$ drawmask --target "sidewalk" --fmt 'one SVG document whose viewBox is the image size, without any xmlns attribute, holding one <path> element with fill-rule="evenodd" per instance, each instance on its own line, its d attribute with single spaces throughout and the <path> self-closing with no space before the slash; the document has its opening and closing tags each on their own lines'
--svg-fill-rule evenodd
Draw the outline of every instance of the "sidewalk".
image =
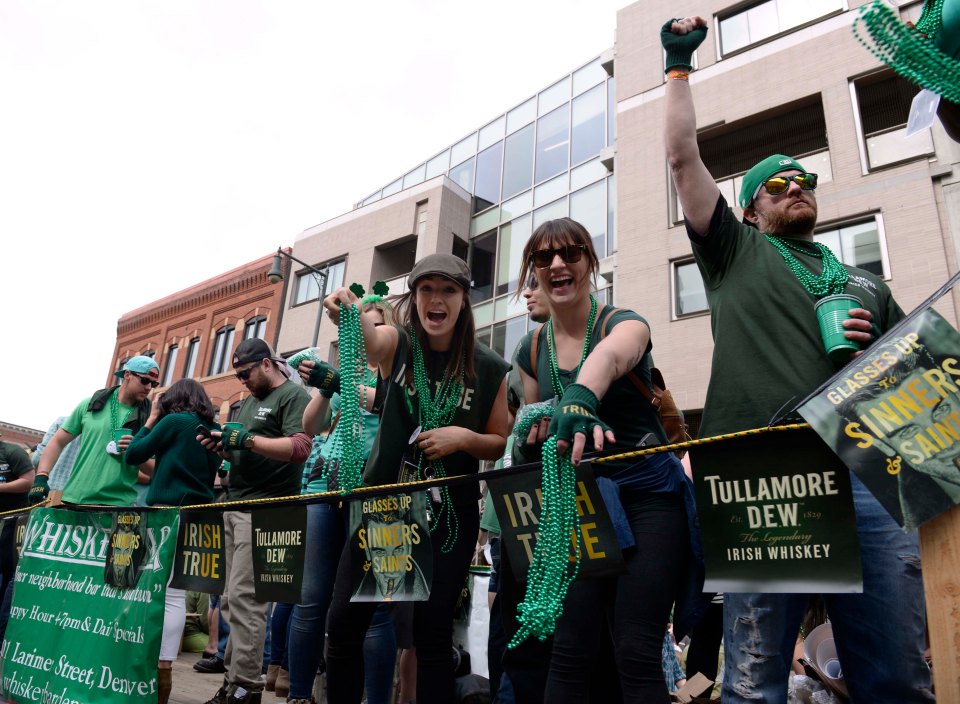
<svg viewBox="0 0 960 704">
<path fill-rule="evenodd" d="M 223 674 L 204 674 L 196 672 L 193 668 L 193 664 L 202 656 L 198 653 L 181 653 L 178 659 L 174 664 L 173 688 L 169 704 L 202 704 L 212 697 L 223 682 Z M 276 698 L 272 692 L 263 692 L 262 704 L 281 704 L 285 702 L 285 698 Z"/>
</svg>

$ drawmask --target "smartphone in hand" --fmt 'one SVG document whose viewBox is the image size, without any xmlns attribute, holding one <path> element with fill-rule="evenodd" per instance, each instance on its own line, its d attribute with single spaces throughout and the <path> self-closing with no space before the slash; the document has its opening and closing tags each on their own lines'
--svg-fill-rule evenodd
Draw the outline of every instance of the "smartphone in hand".
<svg viewBox="0 0 960 704">
<path fill-rule="evenodd" d="M 207 439 L 212 439 L 211 431 L 203 424 L 198 424 L 195 429 L 196 433 L 201 436 Z"/>
</svg>

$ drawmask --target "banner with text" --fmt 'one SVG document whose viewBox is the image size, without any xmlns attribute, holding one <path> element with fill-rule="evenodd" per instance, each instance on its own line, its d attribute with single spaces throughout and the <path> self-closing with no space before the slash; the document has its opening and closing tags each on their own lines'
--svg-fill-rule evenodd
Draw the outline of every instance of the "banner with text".
<svg viewBox="0 0 960 704">
<path fill-rule="evenodd" d="M 137 585 L 122 590 L 104 582 L 107 557 L 115 527 L 114 514 L 44 508 L 32 511 L 24 536 L 10 617 L 2 647 L 2 692 L 11 703 L 48 702 L 59 704 L 97 704 L 101 702 L 157 702 L 157 665 L 164 615 L 164 597 L 174 550 L 177 510 L 139 513 L 145 525 L 146 551 Z"/>
<path fill-rule="evenodd" d="M 928 308 L 913 314 L 892 338 L 882 338 L 835 376 L 824 390 L 797 409 L 847 466 L 861 479 L 896 521 L 906 528 L 914 528 L 960 502 L 960 334 L 934 310 Z"/>
<path fill-rule="evenodd" d="M 306 506 L 301 505 L 252 511 L 253 548 L 252 554 L 256 599 L 261 602 L 300 603 L 304 564 L 306 553 Z"/>
<path fill-rule="evenodd" d="M 425 601 L 429 599 L 433 572 L 433 556 L 426 509 L 427 492 L 419 492 L 412 494 L 396 494 L 350 502 L 350 529 L 348 534 L 351 556 L 353 594 L 350 600 L 355 602 L 408 601 Z"/>
<path fill-rule="evenodd" d="M 491 479 L 492 474 L 487 476 L 490 492 L 501 528 L 501 544 L 509 553 L 510 563 L 518 580 L 525 582 L 536 542 L 542 501 L 541 472 L 529 472 L 498 479 Z M 590 463 L 584 461 L 576 468 L 577 482 L 577 507 L 580 520 L 580 532 L 578 536 L 581 557 L 578 578 L 584 578 L 623 573 L 624 564 L 616 534 L 595 479 Z M 574 538 L 571 534 L 571 560 L 575 560 Z"/>
<path fill-rule="evenodd" d="M 219 595 L 223 593 L 225 585 L 225 556 L 223 514 L 222 510 L 209 509 L 205 510 L 184 510 L 180 512 L 180 523 L 173 569 L 173 575 L 170 586 L 179 589 L 197 591 L 213 595 Z"/>
<path fill-rule="evenodd" d="M 797 593 L 858 593 L 862 591 L 860 552 L 848 470 L 812 430 L 759 433 L 691 448 L 691 461 L 695 482 L 699 520 L 706 561 L 706 582 L 703 591 Z"/>
</svg>

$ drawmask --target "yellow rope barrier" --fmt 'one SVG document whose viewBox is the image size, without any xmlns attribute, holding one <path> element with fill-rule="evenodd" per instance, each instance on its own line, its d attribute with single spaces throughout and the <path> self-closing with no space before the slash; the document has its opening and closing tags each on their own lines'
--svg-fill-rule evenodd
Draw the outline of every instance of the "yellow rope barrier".
<svg viewBox="0 0 960 704">
<path fill-rule="evenodd" d="M 322 492 L 292 496 L 263 498 L 170 507 L 155 507 L 159 510 L 170 509 L 185 510 L 222 509 L 229 510 L 229 507 L 245 507 L 265 505 L 283 502 L 298 501 L 320 498 L 337 498 L 342 501 L 348 501 L 355 497 L 373 493 L 381 493 L 387 490 L 396 490 L 400 492 L 417 491 L 416 487 L 423 485 L 440 486 L 461 477 L 448 477 L 442 480 L 434 479 L 357 488 L 351 492 L 343 493 L 335 491 Z M 682 442 L 631 451 L 595 458 L 589 461 L 599 464 L 686 449 L 716 442 L 769 432 L 793 431 L 810 428 L 808 423 L 799 423 L 753 429 L 699 439 L 693 439 Z M 15 515 L 48 505 L 49 499 L 30 507 L 0 513 L 0 518 L 10 515 Z M 116 510 L 118 507 L 104 507 Z"/>
</svg>

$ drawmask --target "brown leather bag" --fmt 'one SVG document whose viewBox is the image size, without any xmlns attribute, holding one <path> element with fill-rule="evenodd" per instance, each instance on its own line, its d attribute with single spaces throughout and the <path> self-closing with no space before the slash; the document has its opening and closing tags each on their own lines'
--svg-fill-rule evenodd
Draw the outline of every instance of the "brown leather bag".
<svg viewBox="0 0 960 704">
<path fill-rule="evenodd" d="M 683 415 L 666 386 L 662 373 L 655 366 L 651 370 L 652 391 L 632 369 L 625 376 L 641 393 L 654 409 L 670 444 L 685 442 L 690 439 Z M 544 325 L 542 324 L 535 329 L 531 341 L 530 367 L 533 371 L 533 378 L 536 379 L 536 363 L 540 334 Z M 612 316 L 618 309 L 613 307 L 600 323 L 600 341 L 606 337 L 609 321 Z M 676 456 L 682 459 L 687 450 L 675 450 Z"/>
</svg>

